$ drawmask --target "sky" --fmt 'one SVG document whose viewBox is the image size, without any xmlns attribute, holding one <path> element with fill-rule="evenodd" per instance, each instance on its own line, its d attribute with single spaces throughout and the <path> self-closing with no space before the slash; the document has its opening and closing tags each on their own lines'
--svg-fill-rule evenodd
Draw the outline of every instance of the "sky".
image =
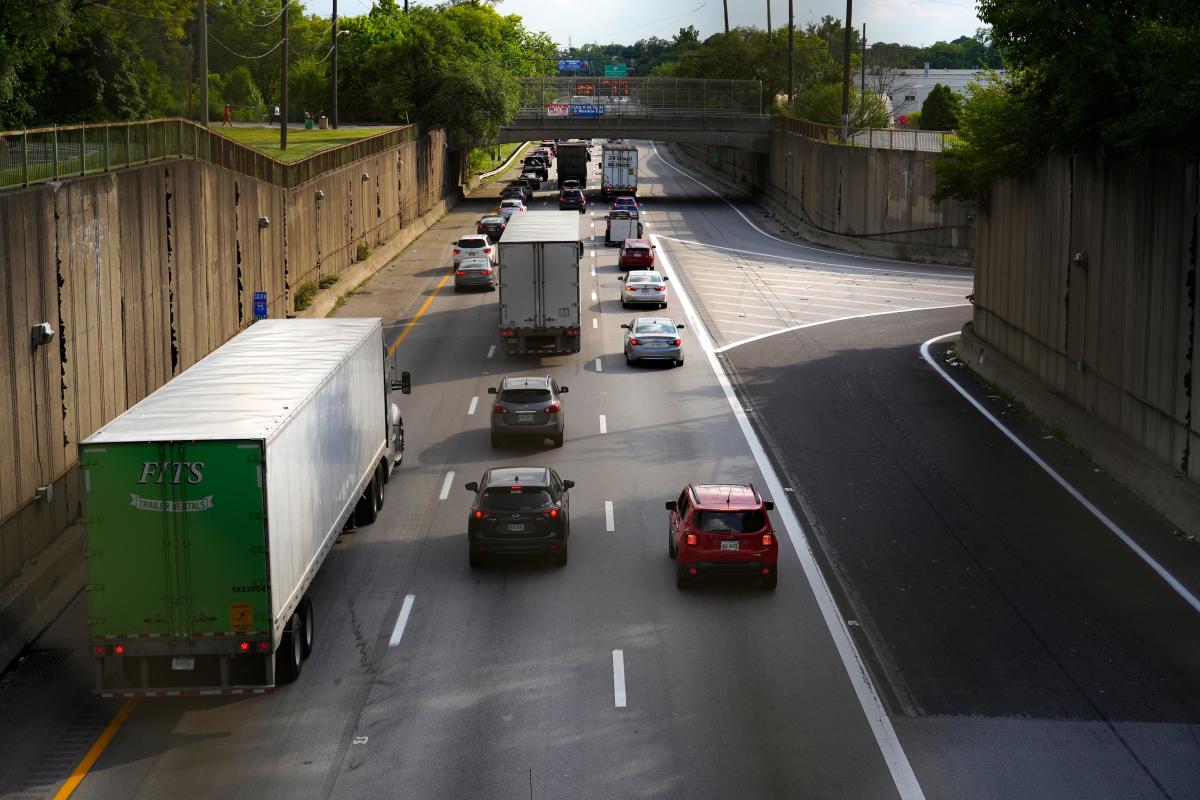
<svg viewBox="0 0 1200 800">
<path fill-rule="evenodd" d="M 496 5 L 500 13 L 522 15 L 527 29 L 546 32 L 561 45 L 589 43 L 631 43 L 652 36 L 670 39 L 682 26 L 695 25 L 703 38 L 723 30 L 722 0 L 503 0 Z M 860 0 L 853 4 L 852 24 L 859 30 L 866 22 L 868 42 L 887 42 L 923 46 L 972 34 L 984 24 L 976 17 L 974 0 Z M 753 25 L 765 29 L 768 1 L 770 5 L 773 29 L 786 23 L 788 0 L 728 0 L 730 27 Z M 845 13 L 845 0 L 792 0 L 798 29 L 827 15 L 841 19 Z M 340 15 L 359 15 L 370 9 L 370 0 L 338 0 Z M 330 14 L 332 0 L 304 0 L 310 13 Z"/>
</svg>

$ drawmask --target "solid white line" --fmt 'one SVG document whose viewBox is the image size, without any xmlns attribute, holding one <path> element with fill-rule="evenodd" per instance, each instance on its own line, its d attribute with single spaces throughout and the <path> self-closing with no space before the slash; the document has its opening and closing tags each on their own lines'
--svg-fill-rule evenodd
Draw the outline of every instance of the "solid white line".
<svg viewBox="0 0 1200 800">
<path fill-rule="evenodd" d="M 595 277 L 597 273 L 595 267 L 593 266 L 590 271 L 592 277 Z"/>
<path fill-rule="evenodd" d="M 606 531 L 611 532 L 615 531 L 615 524 L 613 502 L 611 501 L 605 501 L 605 509 Z"/>
<path fill-rule="evenodd" d="M 877 312 L 820 320 L 789 327 L 772 333 L 762 334 L 728 344 L 718 348 L 714 352 L 721 353 L 742 345 L 780 334 L 811 327 L 857 319 L 912 312 L 965 307 L 970 303 L 965 303 L 919 308 L 911 308 Z"/>
<path fill-rule="evenodd" d="M 407 594 L 404 601 L 389 642 L 389 647 L 395 647 L 400 643 L 415 600 L 415 594 Z"/>
<path fill-rule="evenodd" d="M 468 412 L 467 412 L 469 416 L 475 414 L 477 407 L 479 398 L 475 395 L 470 402 Z"/>
<path fill-rule="evenodd" d="M 591 299 L 593 302 L 597 301 L 598 297 L 597 292 L 593 291 L 591 293 Z"/>
<path fill-rule="evenodd" d="M 599 425 L 601 434 L 606 434 L 607 430 L 606 415 L 601 414 L 603 415 L 599 415 Z"/>
<path fill-rule="evenodd" d="M 595 360 L 595 372 L 602 372 L 602 363 L 601 358 L 597 357 Z"/>
<path fill-rule="evenodd" d="M 593 319 L 592 317 L 592 325 L 593 329 L 597 329 L 598 327 L 598 319 L 594 317 Z"/>
<path fill-rule="evenodd" d="M 486 358 L 491 359 L 494 355 L 496 349 L 496 345 L 492 344 L 489 348 Z"/>
<path fill-rule="evenodd" d="M 614 699 L 615 707 L 620 708 L 625 708 L 627 700 L 626 695 L 623 650 L 615 649 L 612 654 L 613 664 L 614 694 Z"/>
<path fill-rule="evenodd" d="M 450 470 L 446 475 L 440 492 L 439 499 L 445 501 L 448 497 L 452 482 L 455 474 L 455 470 Z"/>
<path fill-rule="evenodd" d="M 1155 572 L 1186 602 L 1196 611 L 1200 611 L 1200 600 L 1186 588 L 1128 534 L 1056 471 L 958 383 L 931 354 L 930 348 L 933 343 L 960 334 L 959 330 L 930 339 L 921 345 L 920 351 L 923 358 L 979 412 L 1040 467 L 1058 484 L 1111 532 L 1125 544 Z"/>
<path fill-rule="evenodd" d="M 749 226 L 762 235 L 766 237 L 790 246 L 843 256 L 880 261 L 894 262 L 894 259 L 854 254 L 850 254 L 840 251 L 822 248 L 807 244 L 790 242 L 770 234 L 763 230 L 753 222 L 735 205 L 721 194 L 693 176 L 676 167 L 659 153 L 655 144 L 651 141 L 651 146 L 655 153 L 666 166 L 690 179 L 729 205 Z M 964 269 L 950 266 L 946 266 L 947 269 Z"/>
<path fill-rule="evenodd" d="M 924 795 L 861 657 L 837 608 L 829 587 L 817 564 L 805 531 L 786 497 L 783 486 L 735 393 L 731 383 L 714 351 L 713 345 L 691 301 L 671 265 L 664 248 L 658 248 L 659 258 L 665 273 L 672 277 L 678 299 L 683 307 L 689 323 L 727 400 L 736 421 L 759 467 L 769 494 L 777 500 L 776 509 L 799 560 L 848 677 L 900 796 L 904 800 L 924 800 Z M 650 238 L 656 245 L 659 236 L 652 234 Z"/>
</svg>

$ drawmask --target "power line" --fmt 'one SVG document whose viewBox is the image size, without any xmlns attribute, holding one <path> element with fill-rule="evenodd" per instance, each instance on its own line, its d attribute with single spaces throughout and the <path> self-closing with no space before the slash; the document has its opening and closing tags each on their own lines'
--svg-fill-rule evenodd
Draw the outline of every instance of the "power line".
<svg viewBox="0 0 1200 800">
<path fill-rule="evenodd" d="M 249 60 L 256 60 L 264 58 L 272 53 L 280 47 L 285 41 L 281 38 L 273 47 L 261 54 L 256 56 L 246 55 L 238 52 L 226 45 L 210 32 L 209 38 L 224 49 L 235 56 Z"/>
</svg>

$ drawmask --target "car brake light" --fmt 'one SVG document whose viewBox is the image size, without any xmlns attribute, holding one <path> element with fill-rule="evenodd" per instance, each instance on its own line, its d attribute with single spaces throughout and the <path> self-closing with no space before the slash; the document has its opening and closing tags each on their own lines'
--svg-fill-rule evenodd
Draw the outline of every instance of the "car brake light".
<svg viewBox="0 0 1200 800">
<path fill-rule="evenodd" d="M 125 645 L 121 644 L 118 644 L 113 647 L 113 653 L 116 655 L 124 655 L 126 651 Z"/>
<path fill-rule="evenodd" d="M 698 541 L 698 536 L 694 533 L 688 533 L 686 536 L 686 544 L 693 546 L 697 545 Z"/>
<path fill-rule="evenodd" d="M 250 642 L 246 641 L 241 641 L 243 642 L 239 642 L 238 647 L 241 652 L 250 652 Z"/>
<path fill-rule="evenodd" d="M 499 334 L 503 337 L 511 337 L 516 336 L 515 331 L 507 330 L 501 330 Z"/>
<path fill-rule="evenodd" d="M 579 334 L 578 329 L 570 328 L 566 330 L 566 335 L 571 336 L 575 336 Z"/>
<path fill-rule="evenodd" d="M 673 341 L 675 346 L 680 346 L 682 343 L 681 339 L 677 338 Z"/>
<path fill-rule="evenodd" d="M 455 274 L 457 275 L 455 276 L 462 276 L 466 274 L 466 272 L 462 270 L 456 270 Z"/>
<path fill-rule="evenodd" d="M 491 248 L 486 246 L 483 250 L 484 253 L 489 254 L 491 253 Z"/>
<path fill-rule="evenodd" d="M 483 269 L 485 270 L 481 270 L 481 274 L 486 275 L 491 275 L 493 271 L 490 269 Z"/>
<path fill-rule="evenodd" d="M 457 254 L 461 253 L 461 250 L 459 248 L 455 247 L 453 250 L 454 255 L 455 254 Z"/>
<path fill-rule="evenodd" d="M 555 413 L 561 411 L 561 404 L 557 402 L 552 402 L 547 408 L 547 412 L 551 413 Z"/>
<path fill-rule="evenodd" d="M 260 652 L 264 652 L 268 651 L 270 646 L 268 641 L 261 641 L 257 643 L 258 649 Z"/>
<path fill-rule="evenodd" d="M 103 645 L 98 645 L 93 648 L 95 656 L 102 656 L 106 655 L 106 647 Z"/>
<path fill-rule="evenodd" d="M 483 519 L 484 517 L 484 513 L 480 510 L 476 510 L 475 509 L 474 514 L 475 519 Z"/>
<path fill-rule="evenodd" d="M 552 519 L 556 519 L 559 513 L 558 508 L 553 508 L 548 511 L 544 513 L 548 518 Z"/>
<path fill-rule="evenodd" d="M 654 287 L 656 292 L 665 292 L 665 287 Z"/>
<path fill-rule="evenodd" d="M 508 412 L 508 409 L 502 405 L 498 404 L 493 405 L 493 412 L 499 414 L 504 414 Z"/>
<path fill-rule="evenodd" d="M 631 338 L 630 340 L 630 344 L 635 346 L 639 345 L 639 341 L 635 338 Z"/>
<path fill-rule="evenodd" d="M 770 546 L 773 542 L 773 537 L 771 533 L 766 533 L 762 535 L 761 540 L 763 546 Z"/>
</svg>

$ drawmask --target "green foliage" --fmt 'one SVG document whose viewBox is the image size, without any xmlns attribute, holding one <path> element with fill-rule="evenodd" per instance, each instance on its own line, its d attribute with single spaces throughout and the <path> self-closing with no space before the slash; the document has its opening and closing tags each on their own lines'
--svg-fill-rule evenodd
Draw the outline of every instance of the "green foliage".
<svg viewBox="0 0 1200 800">
<path fill-rule="evenodd" d="M 249 69 L 244 65 L 237 65 L 223 77 L 220 94 L 222 101 L 231 105 L 234 118 L 240 121 L 261 121 L 266 118 L 267 110 L 260 91 Z M 210 77 L 210 95 L 217 93 L 214 87 L 214 82 Z M 221 119 L 219 115 L 213 119 Z"/>
<path fill-rule="evenodd" d="M 295 311 L 302 311 L 308 308 L 311 304 L 318 290 L 316 284 L 312 282 L 305 282 L 298 286 L 293 297 Z"/>
<path fill-rule="evenodd" d="M 961 97 L 950 88 L 937 82 L 922 105 L 919 118 L 919 127 L 926 130 L 948 131 L 955 130 L 958 126 L 958 118 L 961 106 Z"/>
<path fill-rule="evenodd" d="M 325 289 L 338 282 L 340 276 L 336 275 L 326 275 L 321 277 L 318 283 L 320 289 Z"/>
<path fill-rule="evenodd" d="M 827 125 L 840 126 L 842 109 L 842 87 L 840 83 L 823 83 L 809 88 L 797 95 L 791 116 Z M 864 95 L 851 85 L 849 103 L 849 129 L 854 131 L 870 128 L 888 128 L 889 120 L 886 106 L 879 96 L 869 92 Z"/>
<path fill-rule="evenodd" d="M 948 43 L 940 41 L 928 47 L 922 47 L 892 43 L 877 43 L 869 45 L 867 61 L 869 67 L 881 67 L 904 68 L 921 67 L 928 62 L 933 69 L 977 69 L 985 67 L 995 69 L 1002 67 L 1001 53 L 991 44 L 989 29 L 979 29 L 973 37 L 961 36 Z"/>
<path fill-rule="evenodd" d="M 368 258 L 370 251 L 368 246 L 363 242 L 358 242 L 356 249 L 356 261 L 364 261 Z"/>
</svg>

